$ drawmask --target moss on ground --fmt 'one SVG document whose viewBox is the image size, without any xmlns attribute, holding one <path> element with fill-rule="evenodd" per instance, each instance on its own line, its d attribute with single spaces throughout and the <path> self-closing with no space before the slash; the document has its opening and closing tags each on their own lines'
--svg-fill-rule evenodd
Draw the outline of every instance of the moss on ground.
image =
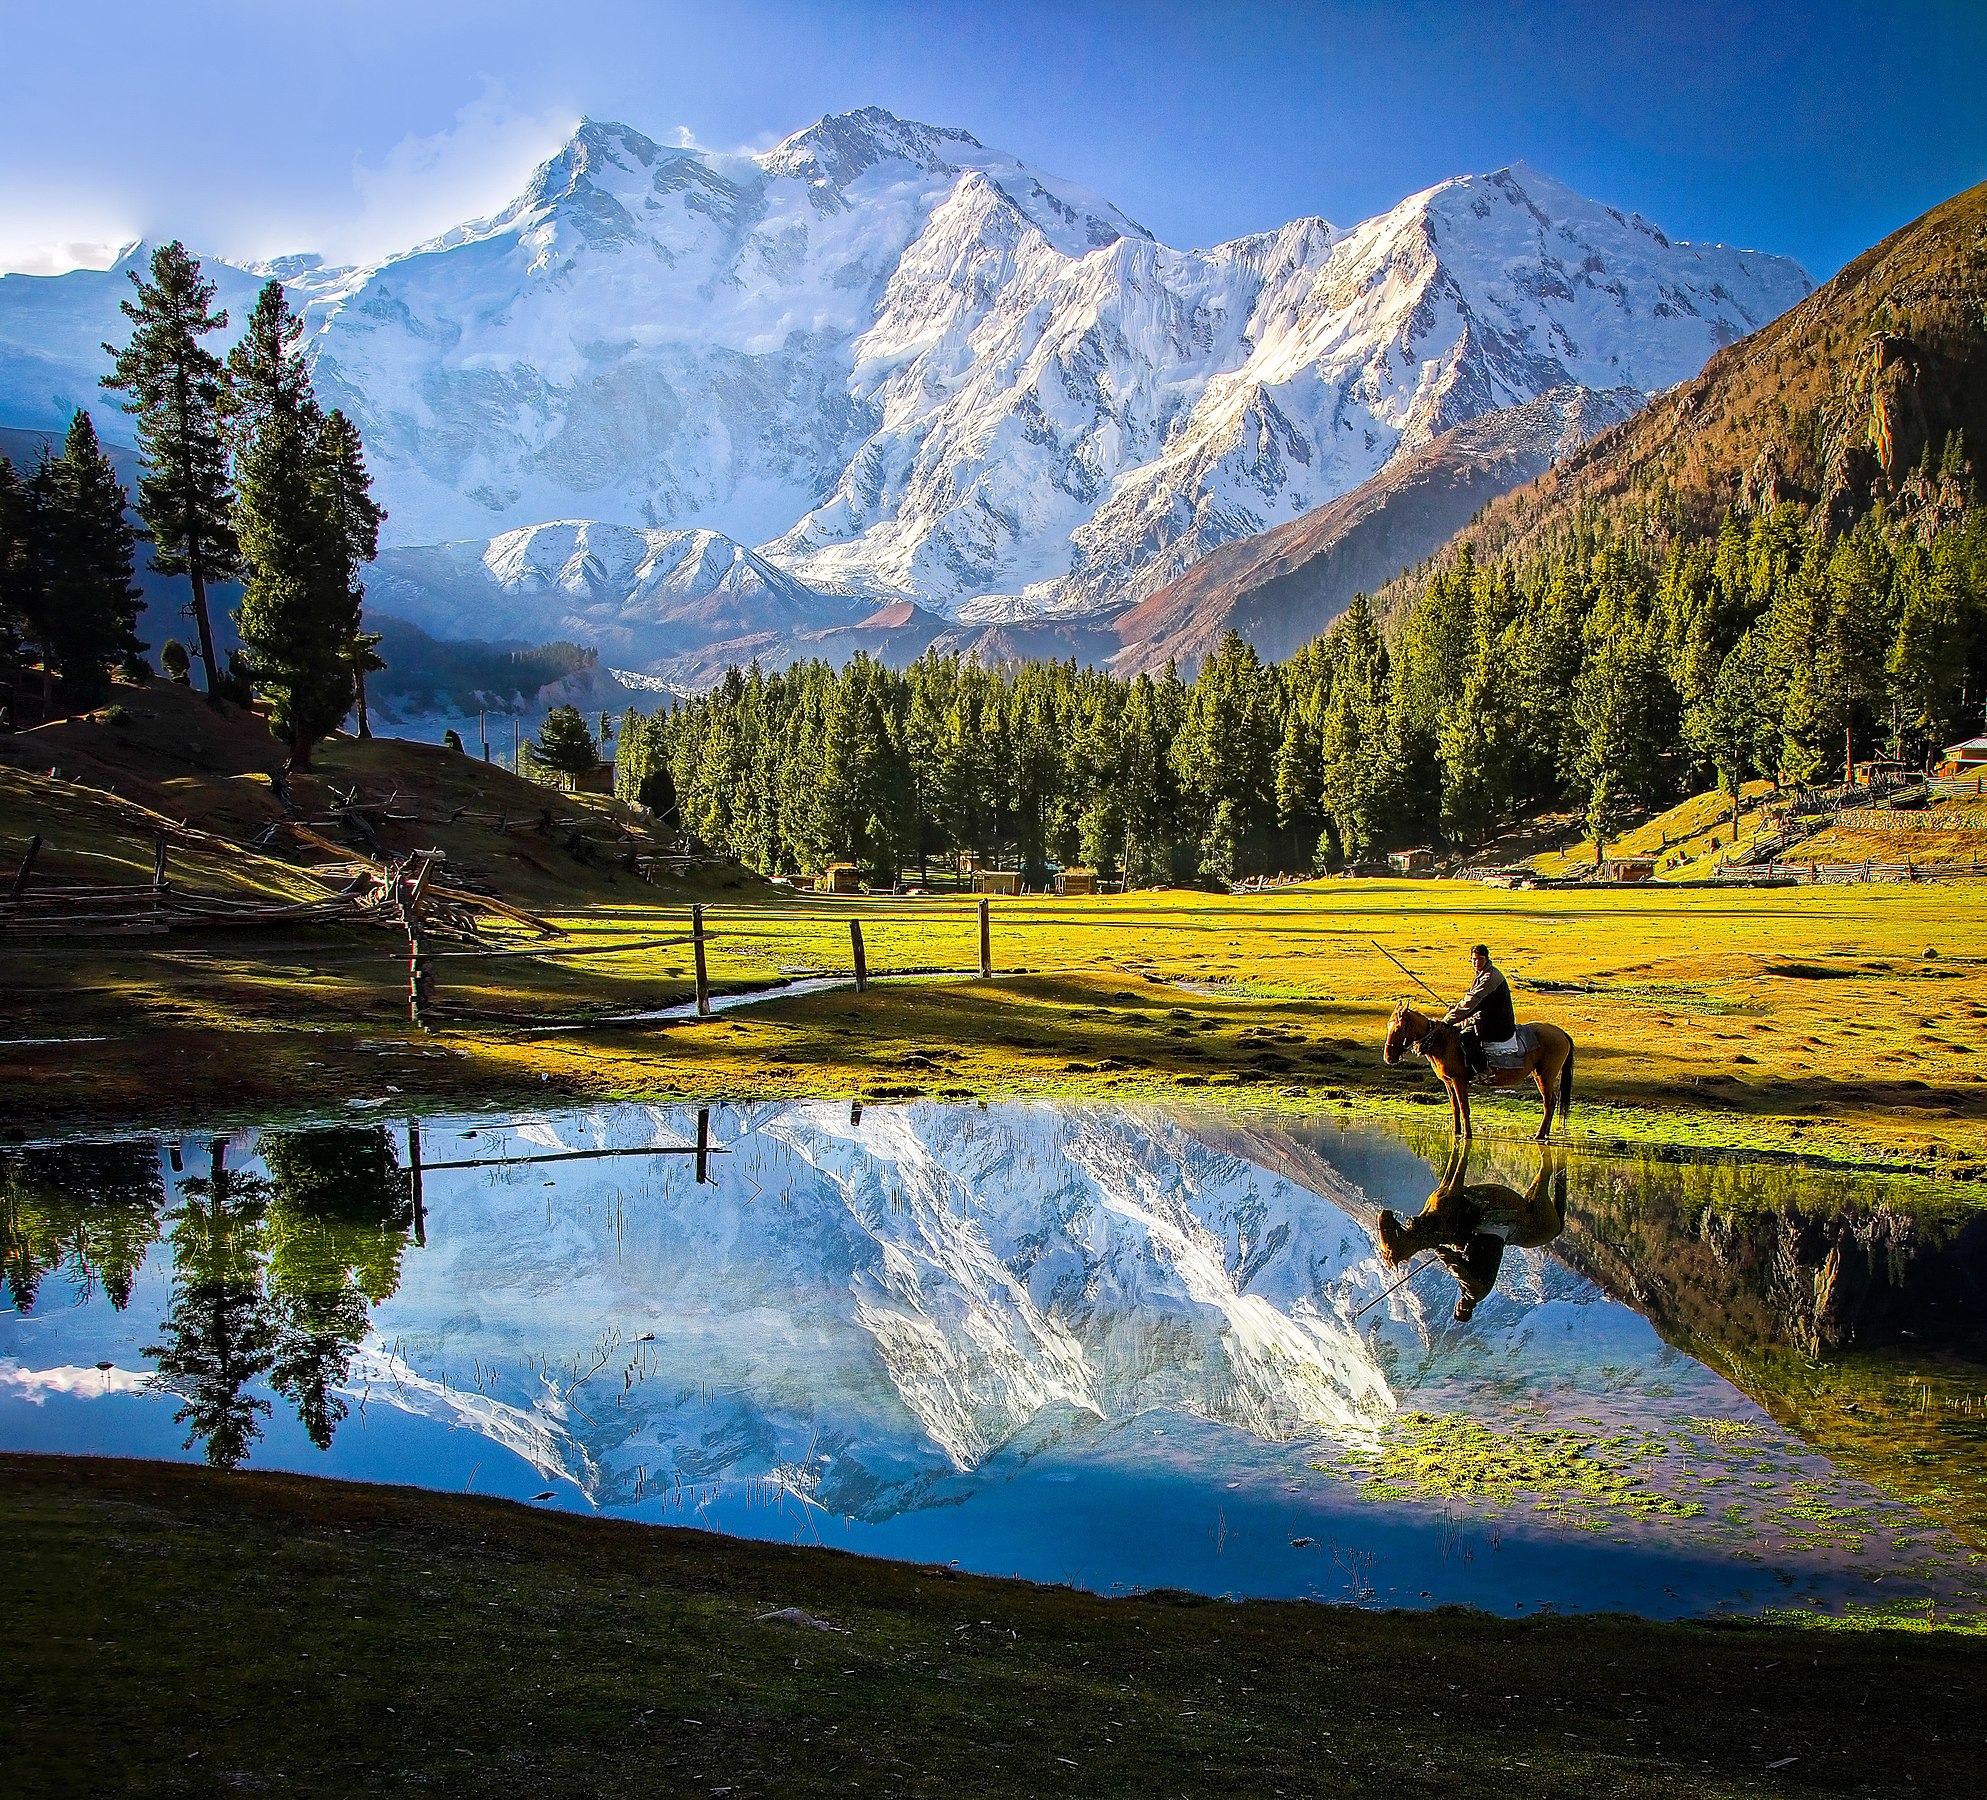
<svg viewBox="0 0 1987 1800">
<path fill-rule="evenodd" d="M 1696 1795 L 1956 1792 L 1979 1762 L 1987 1645 L 1953 1634 L 1661 1625 L 1607 1616 L 1507 1621 L 1454 1609 L 1409 1615 L 1281 1603 L 1210 1604 L 1167 1595 L 1120 1601 L 837 1553 L 544 1513 L 496 1501 L 270 1475 L 222 1475 L 179 1465 L 0 1456 L 13 1644 L 0 1679 L 11 1787 L 37 1793 L 344 1795 L 365 1792 L 803 1795 L 1074 1794 Z"/>
</svg>

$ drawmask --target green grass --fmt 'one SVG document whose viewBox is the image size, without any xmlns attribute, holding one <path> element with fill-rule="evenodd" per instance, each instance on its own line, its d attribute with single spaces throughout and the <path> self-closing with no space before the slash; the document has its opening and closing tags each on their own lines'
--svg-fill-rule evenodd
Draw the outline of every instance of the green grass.
<svg viewBox="0 0 1987 1800">
<path fill-rule="evenodd" d="M 897 1795 L 1712 1795 L 1958 1792 L 1987 1747 L 1978 1709 L 1987 1646 L 1961 1636 L 1873 1628 L 1838 1635 L 1791 1627 L 1659 1625 L 1606 1616 L 1507 1621 L 1453 1609 L 1408 1615 L 1298 1604 L 1119 1600 L 805 1549 L 543 1513 L 496 1501 L 172 1465 L 0 1456 L 0 1512 L 9 1548 L 10 1649 L 0 1681 L 9 1790 L 35 1794 L 278 1794 Z M 825 1632 L 764 1616 L 790 1607 L 838 1628 Z"/>
</svg>

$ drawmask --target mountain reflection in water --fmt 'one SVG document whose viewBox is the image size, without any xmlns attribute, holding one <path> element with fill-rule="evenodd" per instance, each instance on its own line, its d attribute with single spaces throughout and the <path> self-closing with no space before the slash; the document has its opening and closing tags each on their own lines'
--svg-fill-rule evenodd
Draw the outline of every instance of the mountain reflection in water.
<svg viewBox="0 0 1987 1800">
<path fill-rule="evenodd" d="M 245 1462 L 530 1497 L 576 1507 L 1081 1582 L 1504 1607 L 1625 1605 L 1656 1613 L 1862 1603 L 1973 1606 L 1962 1543 L 1870 1482 L 1884 1473 L 1819 1455 L 1701 1319 L 1680 1326 L 1654 1251 L 1637 1263 L 1607 1165 L 1513 1152 L 1438 1172 L 1396 1134 L 1081 1107 L 786 1104 L 707 1110 L 638 1107 L 13 1150 L 0 1160 L 0 1233 L 11 1311 L 0 1314 L 0 1444 Z"/>
</svg>

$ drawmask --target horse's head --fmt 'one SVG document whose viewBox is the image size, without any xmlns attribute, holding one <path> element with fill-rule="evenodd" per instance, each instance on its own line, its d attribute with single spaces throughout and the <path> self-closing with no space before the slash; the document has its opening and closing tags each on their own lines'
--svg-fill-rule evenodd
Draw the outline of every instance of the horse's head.
<svg viewBox="0 0 1987 1800">
<path fill-rule="evenodd" d="M 1428 1022 L 1403 999 L 1397 1002 L 1391 1015 L 1383 1048 L 1383 1059 L 1388 1066 L 1397 1064 L 1403 1053 L 1421 1041 L 1428 1028 Z"/>
</svg>

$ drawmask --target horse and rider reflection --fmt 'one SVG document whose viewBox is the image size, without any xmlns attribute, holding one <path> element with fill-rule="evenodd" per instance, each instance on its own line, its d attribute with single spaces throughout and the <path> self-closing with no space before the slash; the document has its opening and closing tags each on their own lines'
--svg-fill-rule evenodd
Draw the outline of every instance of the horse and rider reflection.
<svg viewBox="0 0 1987 1800">
<path fill-rule="evenodd" d="M 1558 1237 L 1565 1225 L 1567 1184 L 1565 1150 L 1541 1146 L 1533 1180 L 1523 1192 L 1498 1181 L 1468 1182 L 1467 1177 L 1471 1146 L 1467 1140 L 1456 1143 L 1438 1185 L 1420 1212 L 1405 1221 L 1389 1209 L 1378 1215 L 1382 1257 L 1388 1268 L 1400 1267 L 1421 1252 L 1432 1250 L 1458 1283 L 1455 1320 L 1465 1323 L 1493 1289 L 1507 1247 L 1537 1248 Z"/>
</svg>

